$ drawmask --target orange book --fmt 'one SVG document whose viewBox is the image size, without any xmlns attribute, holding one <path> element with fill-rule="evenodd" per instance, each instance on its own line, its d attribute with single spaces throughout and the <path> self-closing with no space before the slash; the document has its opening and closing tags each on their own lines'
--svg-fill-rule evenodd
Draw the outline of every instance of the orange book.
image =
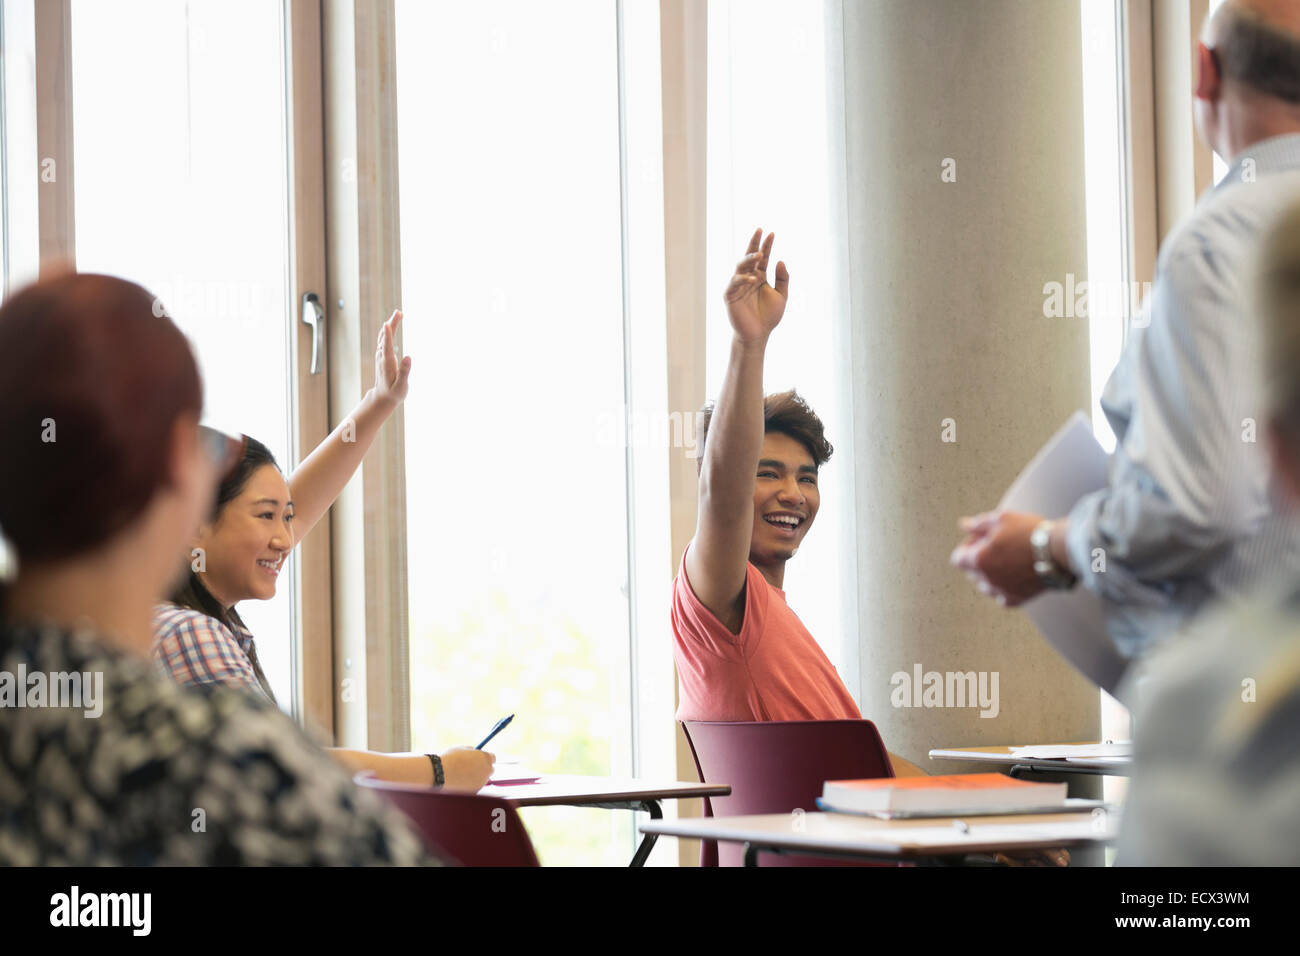
<svg viewBox="0 0 1300 956">
<path fill-rule="evenodd" d="M 929 814 L 938 816 L 969 812 L 1010 812 L 1064 808 L 1067 786 L 1063 783 L 1043 783 L 1020 780 L 997 773 L 981 773 L 938 776 L 827 781 L 819 805 L 822 809 L 888 816 Z"/>
</svg>

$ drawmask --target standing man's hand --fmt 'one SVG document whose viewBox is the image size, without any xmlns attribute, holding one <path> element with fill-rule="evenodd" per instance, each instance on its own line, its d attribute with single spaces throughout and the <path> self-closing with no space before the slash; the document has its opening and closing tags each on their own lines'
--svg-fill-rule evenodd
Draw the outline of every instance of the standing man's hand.
<svg viewBox="0 0 1300 956">
<path fill-rule="evenodd" d="M 982 592 L 992 597 L 1005 606 L 1017 606 L 1032 598 L 1045 589 L 1035 570 L 1030 535 L 1043 520 L 1041 516 L 1017 512 L 997 511 L 960 519 L 959 526 L 967 536 L 953 551 L 950 558 L 951 563 L 967 572 Z"/>
<path fill-rule="evenodd" d="M 737 337 L 746 342 L 764 341 L 780 322 L 784 312 L 788 296 L 789 274 L 783 261 L 777 261 L 775 272 L 775 287 L 766 282 L 766 272 L 774 238 L 773 232 L 760 244 L 762 233 L 761 227 L 752 236 L 745 256 L 738 264 L 724 295 L 731 324 Z"/>
</svg>

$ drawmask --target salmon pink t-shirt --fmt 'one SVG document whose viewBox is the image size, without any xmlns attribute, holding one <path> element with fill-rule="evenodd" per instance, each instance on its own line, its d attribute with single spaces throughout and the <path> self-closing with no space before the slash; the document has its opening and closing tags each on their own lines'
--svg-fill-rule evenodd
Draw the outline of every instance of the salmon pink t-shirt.
<svg viewBox="0 0 1300 956">
<path fill-rule="evenodd" d="M 671 616 L 674 639 L 674 655 L 681 685 L 677 720 L 734 721 L 860 719 L 861 714 L 835 669 L 801 621 L 786 603 L 785 592 L 772 586 L 752 563 L 747 563 L 744 617 L 741 632 L 735 636 L 699 600 L 688 582 L 684 555 L 674 583 Z"/>
</svg>

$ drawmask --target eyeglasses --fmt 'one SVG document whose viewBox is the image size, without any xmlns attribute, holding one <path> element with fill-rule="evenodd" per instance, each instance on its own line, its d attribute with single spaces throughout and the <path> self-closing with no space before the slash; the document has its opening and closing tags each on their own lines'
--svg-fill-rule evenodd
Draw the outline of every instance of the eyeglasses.
<svg viewBox="0 0 1300 956">
<path fill-rule="evenodd" d="M 200 424 L 199 429 L 200 441 L 223 482 L 231 476 L 241 461 L 247 445 L 247 436 L 243 435 L 236 436 L 213 426 Z"/>
</svg>

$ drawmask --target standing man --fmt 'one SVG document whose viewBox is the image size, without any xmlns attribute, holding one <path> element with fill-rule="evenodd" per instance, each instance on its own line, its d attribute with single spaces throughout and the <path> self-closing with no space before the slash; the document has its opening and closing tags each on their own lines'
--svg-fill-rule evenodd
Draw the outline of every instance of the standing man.
<svg viewBox="0 0 1300 956">
<path fill-rule="evenodd" d="M 1207 22 L 1198 51 L 1196 125 L 1201 139 L 1232 165 L 1224 179 L 1164 241 L 1144 321 L 1137 324 L 1102 397 L 1102 407 L 1118 439 L 1107 487 L 1082 498 L 1065 517 L 995 512 L 962 519 L 963 539 L 951 557 L 986 593 L 1008 606 L 1018 605 L 1048 588 L 1086 587 L 1101 597 L 1111 638 L 1124 655 L 1137 658 L 1169 635 L 1211 600 L 1243 594 L 1276 574 L 1300 574 L 1300 540 L 1294 520 L 1285 516 L 1254 432 L 1260 413 L 1248 314 L 1250 263 L 1268 218 L 1300 188 L 1300 3 L 1295 0 L 1228 0 Z"/>
<path fill-rule="evenodd" d="M 1184 634 L 1136 666 L 1130 680 L 1146 675 L 1135 704 L 1134 766 L 1123 815 L 1117 864 L 1151 866 L 1300 865 L 1300 640 L 1300 578 L 1292 577 L 1277 589 L 1206 613 Z M 1266 432 L 1275 474 L 1294 507 L 1300 507 L 1300 207 L 1292 207 L 1267 240 L 1260 270 L 1259 314 L 1264 342 L 1262 369 L 1266 386 Z"/>
</svg>

